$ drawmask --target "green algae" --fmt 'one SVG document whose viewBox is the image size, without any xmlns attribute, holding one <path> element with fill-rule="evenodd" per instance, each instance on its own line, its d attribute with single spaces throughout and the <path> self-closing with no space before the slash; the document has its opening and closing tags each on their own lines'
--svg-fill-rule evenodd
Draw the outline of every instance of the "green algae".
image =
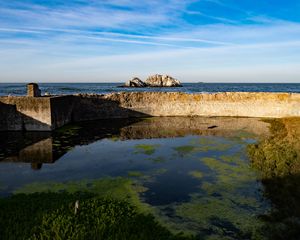
<svg viewBox="0 0 300 240">
<path fill-rule="evenodd" d="M 120 140 L 120 137 L 116 135 L 114 135 L 109 138 L 107 139 L 114 142 L 116 142 Z"/>
<path fill-rule="evenodd" d="M 64 126 L 59 128 L 56 130 L 54 131 L 57 133 L 63 134 L 68 136 L 72 135 L 76 135 L 78 132 L 82 127 L 78 125 L 72 124 L 68 124 Z"/>
<path fill-rule="evenodd" d="M 216 151 L 226 151 L 233 147 L 236 143 L 232 141 L 230 142 L 225 142 L 225 143 L 219 140 L 220 139 L 205 137 L 200 137 L 202 138 L 193 139 L 189 142 L 196 147 L 195 150 L 195 152 L 199 152 Z"/>
<path fill-rule="evenodd" d="M 252 236 L 255 231 L 260 228 L 261 223 L 258 218 L 253 215 L 253 211 L 249 211 L 250 206 L 253 209 L 257 207 L 256 201 L 251 199 L 247 199 L 235 195 L 231 195 L 231 198 L 225 197 L 193 197 L 191 201 L 180 205 L 176 207 L 176 215 L 198 224 L 197 225 L 200 231 L 209 231 L 220 238 L 226 237 L 230 237 L 234 239 L 244 239 L 245 236 Z M 242 203 L 246 203 L 245 207 L 240 207 Z"/>
<path fill-rule="evenodd" d="M 220 159 L 225 162 L 235 164 L 244 164 L 245 162 L 246 161 L 242 158 L 242 154 L 241 153 L 237 153 L 233 155 L 223 155 L 219 156 L 219 160 Z"/>
<path fill-rule="evenodd" d="M 299 188 L 300 177 L 300 118 L 285 118 L 281 119 L 270 119 L 264 120 L 270 124 L 270 136 L 261 139 L 258 143 L 249 145 L 247 149 L 252 166 L 260 171 L 260 177 L 264 186 L 264 194 L 272 203 L 274 207 L 270 213 L 263 215 L 267 235 L 269 239 L 298 239 L 300 234 L 300 186 Z"/>
<path fill-rule="evenodd" d="M 194 146 L 188 145 L 183 146 L 175 147 L 174 149 L 178 154 L 182 155 L 186 155 L 191 153 L 195 151 L 196 147 Z"/>
<path fill-rule="evenodd" d="M 0 198 L 0 234 L 2 239 L 31 239 L 35 240 L 42 239 L 70 239 L 74 240 L 87 239 L 105 239 L 109 240 L 122 239 L 127 239 L 154 240 L 158 239 L 173 240 L 191 240 L 196 238 L 189 236 L 185 236 L 181 234 L 174 234 L 162 225 L 150 214 L 141 212 L 140 210 L 125 200 L 119 200 L 108 198 L 103 198 L 92 194 L 76 192 L 72 194 L 64 192 L 60 193 L 46 192 L 48 193 L 19 194 L 3 199 Z M 79 206 L 75 214 L 74 207 L 76 201 Z"/>
<path fill-rule="evenodd" d="M 241 187 L 246 183 L 253 181 L 255 181 L 257 176 L 256 172 L 253 172 L 247 162 L 240 161 L 227 163 L 219 159 L 206 157 L 207 158 L 202 158 L 201 161 L 205 163 L 207 167 L 208 167 L 216 173 L 216 178 L 218 182 L 219 183 L 215 185 L 215 189 L 217 186 L 221 191 L 221 188 L 228 189 L 234 189 L 238 187 Z"/>
<path fill-rule="evenodd" d="M 150 158 L 145 159 L 148 160 L 154 163 L 161 163 L 166 162 L 166 159 L 164 157 L 160 156 L 156 157 Z"/>
<path fill-rule="evenodd" d="M 252 144 L 248 146 L 248 155 L 251 160 L 253 167 L 260 170 L 262 174 L 262 178 L 266 178 L 279 177 L 288 175 L 300 172 L 300 118 L 289 118 L 287 119 L 272 119 L 264 120 L 270 124 L 270 128 L 271 136 L 261 140 L 258 144 Z"/>
<path fill-rule="evenodd" d="M 92 180 L 70 181 L 65 183 L 55 182 L 33 183 L 24 186 L 15 191 L 14 194 L 27 194 L 49 192 L 59 193 L 64 192 L 70 193 L 83 192 L 94 194 L 100 197 L 106 197 L 123 200 L 127 200 L 133 204 L 133 205 L 138 206 L 142 209 L 149 210 L 148 206 L 139 200 L 139 193 L 146 191 L 146 188 L 127 178 L 120 177 L 114 178 L 107 177 L 102 179 Z"/>
<path fill-rule="evenodd" d="M 167 172 L 168 170 L 165 168 L 162 168 L 155 170 L 154 174 L 157 175 L 163 174 Z"/>
<path fill-rule="evenodd" d="M 128 174 L 129 177 L 142 177 L 145 175 L 141 172 L 137 171 L 129 171 Z"/>
<path fill-rule="evenodd" d="M 190 175 L 194 177 L 194 178 L 201 179 L 205 176 L 204 175 L 201 171 L 197 170 L 193 170 L 195 171 L 190 171 L 189 174 Z"/>
<path fill-rule="evenodd" d="M 136 150 L 135 153 L 142 153 L 147 155 L 151 155 L 154 154 L 157 148 L 161 146 L 157 144 L 139 144 L 135 146 Z"/>
<path fill-rule="evenodd" d="M 263 224 L 256 216 L 262 213 L 263 209 L 260 202 L 251 194 L 245 195 L 241 194 L 239 189 L 244 189 L 245 185 L 256 180 L 256 175 L 250 170 L 247 162 L 241 160 L 236 156 L 220 156 L 224 159 L 212 158 L 200 158 L 213 173 L 207 173 L 213 180 L 201 182 L 201 187 L 202 193 L 192 194 L 191 201 L 175 206 L 176 216 L 182 217 L 185 221 L 194 223 L 200 232 L 205 232 L 209 231 L 216 237 L 222 238 L 237 239 L 244 238 L 248 236 L 255 236 Z M 201 172 L 200 177 L 203 177 Z"/>
<path fill-rule="evenodd" d="M 72 181 L 63 183 L 51 182 L 29 184 L 15 191 L 15 196 L 21 196 L 25 193 L 27 197 L 33 194 L 75 194 L 79 193 L 90 194 L 98 199 L 111 199 L 114 201 L 126 201 L 132 206 L 136 208 L 139 213 L 146 214 L 154 214 L 155 210 L 147 204 L 142 202 L 139 197 L 139 194 L 147 190 L 135 181 L 131 180 L 132 179 L 117 177 L 119 178 L 106 178 L 95 180 Z M 44 220 L 52 222 L 57 218 L 61 219 L 64 215 L 58 214 L 65 211 L 59 210 L 50 218 L 53 220 L 49 220 L 48 215 Z M 157 170 L 152 174 L 161 174 L 166 173 L 167 169 L 162 168 Z M 177 239 L 195 239 L 192 237 L 186 237 L 183 235 L 173 235 L 180 237 Z M 168 231 L 165 225 L 161 225 L 161 220 L 156 219 L 158 226 L 162 227 Z M 60 228 L 61 223 L 56 222 L 54 226 Z M 149 239 L 142 236 L 137 239 Z M 49 227 L 44 229 L 48 234 Z M 149 233 L 149 237 L 156 236 L 150 233 Z M 134 176 L 140 175 L 134 172 Z M 169 232 L 172 236 L 173 233 Z"/>
</svg>

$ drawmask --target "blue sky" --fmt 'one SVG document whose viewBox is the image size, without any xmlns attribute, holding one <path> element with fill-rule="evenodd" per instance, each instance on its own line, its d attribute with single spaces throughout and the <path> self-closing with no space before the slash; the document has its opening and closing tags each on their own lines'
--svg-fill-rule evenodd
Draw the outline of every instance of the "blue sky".
<svg viewBox="0 0 300 240">
<path fill-rule="evenodd" d="M 79 0 L 75 1 L 51 0 L 0 0 L 0 82 L 123 82 L 136 75 L 142 79 L 154 73 L 169 74 L 184 82 L 300 82 L 300 0 L 166 0 L 162 1 L 154 0 L 145 1 L 137 0 Z"/>
</svg>

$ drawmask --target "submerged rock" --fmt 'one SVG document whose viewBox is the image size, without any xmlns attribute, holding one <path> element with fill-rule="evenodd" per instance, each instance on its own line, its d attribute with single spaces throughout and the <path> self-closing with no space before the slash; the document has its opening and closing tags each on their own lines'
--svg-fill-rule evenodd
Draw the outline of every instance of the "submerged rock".
<svg viewBox="0 0 300 240">
<path fill-rule="evenodd" d="M 146 83 L 143 82 L 143 81 L 136 77 L 135 77 L 130 80 L 126 82 L 124 86 L 127 87 L 147 87 Z"/>
<path fill-rule="evenodd" d="M 168 75 L 161 75 L 158 74 L 148 77 L 146 81 L 144 82 L 148 85 L 146 86 L 155 87 L 181 87 L 181 82 L 176 79 Z"/>
</svg>

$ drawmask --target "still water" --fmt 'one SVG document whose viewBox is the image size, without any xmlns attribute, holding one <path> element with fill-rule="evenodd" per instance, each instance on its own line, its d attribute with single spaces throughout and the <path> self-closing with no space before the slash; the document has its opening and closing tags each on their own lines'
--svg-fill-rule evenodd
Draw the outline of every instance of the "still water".
<svg viewBox="0 0 300 240">
<path fill-rule="evenodd" d="M 141 204 L 152 212 L 159 221 L 173 231 L 181 231 L 205 237 L 213 236 L 229 239 L 254 239 L 256 231 L 264 226 L 263 216 L 269 216 L 274 210 L 274 204 L 267 192 L 262 178 L 263 174 L 258 167 L 254 167 L 249 156 L 249 146 L 257 144 L 270 136 L 269 123 L 259 119 L 239 118 L 163 117 L 157 118 L 98 121 L 66 126 L 52 133 L 0 133 L 0 193 L 3 198 L 16 193 L 28 193 L 44 191 L 66 191 L 96 189 L 101 180 L 109 186 L 112 181 L 124 179 L 130 181 L 130 191 L 136 191 Z M 107 191 L 112 195 L 118 195 L 118 189 L 112 187 Z"/>
</svg>

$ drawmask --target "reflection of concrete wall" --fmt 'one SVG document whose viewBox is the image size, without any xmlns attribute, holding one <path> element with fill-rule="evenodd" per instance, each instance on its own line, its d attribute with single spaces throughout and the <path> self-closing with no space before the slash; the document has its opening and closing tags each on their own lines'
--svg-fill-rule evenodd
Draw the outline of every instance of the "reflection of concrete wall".
<svg viewBox="0 0 300 240">
<path fill-rule="evenodd" d="M 17 155 L 8 157 L 1 161 L 5 162 L 9 161 L 10 162 L 20 162 L 41 163 L 52 163 L 56 160 L 53 157 L 53 145 L 52 138 L 47 138 L 24 148 L 22 150 L 21 149 Z"/>
<path fill-rule="evenodd" d="M 48 138 L 48 139 L 43 140 L 27 147 L 23 149 L 19 152 L 19 161 L 23 162 L 27 162 L 46 163 L 52 163 L 54 162 L 53 155 L 53 147 L 52 138 Z"/>
<path fill-rule="evenodd" d="M 230 137 L 231 136 L 236 136 L 240 131 L 254 134 L 260 136 L 265 136 L 269 135 L 268 124 L 256 118 L 243 118 L 221 117 L 216 117 L 212 118 L 206 117 L 154 117 L 125 127 L 120 130 L 120 139 L 134 139 L 153 138 L 176 137 L 190 135 L 224 136 Z"/>
</svg>

